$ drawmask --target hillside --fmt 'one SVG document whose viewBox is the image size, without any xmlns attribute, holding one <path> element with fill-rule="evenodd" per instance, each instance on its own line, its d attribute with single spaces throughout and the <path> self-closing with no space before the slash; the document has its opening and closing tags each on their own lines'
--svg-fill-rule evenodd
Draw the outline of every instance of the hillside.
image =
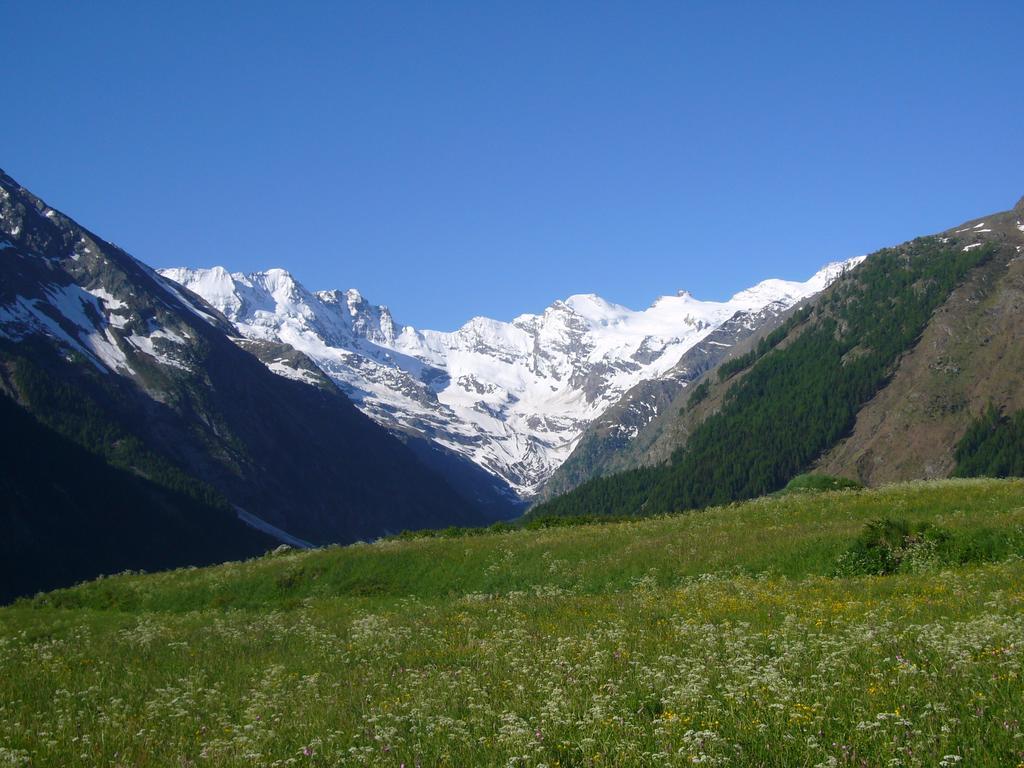
<svg viewBox="0 0 1024 768">
<path fill-rule="evenodd" d="M 399 541 L 279 554 L 210 568 L 108 578 L 0 609 L 0 755 L 11 765 L 337 765 L 728 765 L 1012 765 L 1019 759 L 1024 635 L 1024 482 L 963 480 L 828 493 L 803 492 L 694 513 L 617 523 Z M 879 518 L 888 518 L 901 537 L 876 539 Z"/>
<path fill-rule="evenodd" d="M 832 284 L 775 334 L 770 345 L 721 364 L 659 415 L 654 436 L 638 453 L 631 445 L 620 448 L 617 465 L 627 471 L 591 480 L 570 493 L 536 507 L 534 514 L 630 514 L 690 508 L 767 493 L 782 487 L 791 477 L 812 467 L 871 483 L 951 475 L 958 442 L 990 404 L 1012 416 L 1021 405 L 1020 310 L 1024 216 L 1019 209 L 977 220 L 935 237 L 922 238 L 874 254 Z"/>
<path fill-rule="evenodd" d="M 869 484 L 950 476 L 956 465 L 955 448 L 971 424 L 991 405 L 1009 415 L 1024 409 L 1024 257 L 1024 199 L 1011 211 L 970 221 L 943 234 L 958 241 L 972 234 L 970 243 L 1003 242 L 1001 254 L 970 273 L 937 310 L 916 344 L 901 360 L 890 382 L 859 413 L 851 434 L 816 462 L 819 471 L 853 477 Z"/>
<path fill-rule="evenodd" d="M 0 603 L 28 594 L 127 569 L 161 569 L 189 563 L 203 565 L 261 553 L 279 544 L 274 538 L 240 523 L 234 510 L 214 495 L 198 493 L 194 486 L 157 482 L 112 464 L 42 424 L 8 398 L 0 396 L 0 421 L 4 426 L 4 440 L 0 442 L 0 498 L 0 531 Z"/>
<path fill-rule="evenodd" d="M 546 500 L 568 491 L 593 478 L 668 459 L 673 449 L 671 440 L 666 438 L 666 430 L 672 430 L 699 380 L 724 362 L 747 353 L 765 336 L 783 324 L 794 311 L 815 300 L 813 296 L 788 309 L 774 306 L 755 312 L 740 311 L 687 351 L 671 369 L 662 375 L 639 382 L 590 424 L 569 456 L 542 487 L 538 500 Z M 855 266 L 856 260 L 850 260 L 848 268 Z"/>
<path fill-rule="evenodd" d="M 409 448 L 366 417 L 304 356 L 292 349 L 236 342 L 234 327 L 218 312 L 112 244 L 75 223 L 0 172 L 0 397 L 51 431 L 110 466 L 98 474 L 114 485 L 101 489 L 115 503 L 123 489 L 117 479 L 137 476 L 168 491 L 160 505 L 137 504 L 137 525 L 114 524 L 123 512 L 91 515 L 92 526 L 82 515 L 101 506 L 96 492 L 77 512 L 77 520 L 60 538 L 76 536 L 83 568 L 91 551 L 97 554 L 90 570 L 72 569 L 74 579 L 129 567 L 153 568 L 231 558 L 253 550 L 253 525 L 279 539 L 318 543 L 347 542 L 413 527 L 480 524 L 493 519 L 421 462 Z M 72 515 L 75 504 L 60 512 L 52 508 L 53 490 L 68 479 L 67 493 L 78 487 L 73 468 L 49 463 L 50 476 L 31 487 L 9 462 L 0 468 L 0 482 L 18 489 L 18 503 L 7 506 L 7 547 L 39 555 L 22 561 L 18 581 L 29 589 L 54 585 L 54 574 L 65 573 L 61 547 L 47 547 L 53 515 Z M 225 520 L 209 512 L 209 506 L 236 513 Z M 142 518 L 152 514 L 163 521 L 150 527 Z M 186 497 L 197 502 L 175 506 L 171 500 Z M 200 537 L 202 544 L 183 545 L 188 537 Z M 140 553 L 160 551 L 148 560 Z M 137 498 L 138 487 L 124 494 Z"/>
</svg>

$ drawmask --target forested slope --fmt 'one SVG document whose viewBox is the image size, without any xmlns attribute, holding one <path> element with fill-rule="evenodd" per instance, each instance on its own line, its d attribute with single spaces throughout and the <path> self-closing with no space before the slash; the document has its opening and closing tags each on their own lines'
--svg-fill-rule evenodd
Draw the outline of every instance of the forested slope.
<svg viewBox="0 0 1024 768">
<path fill-rule="evenodd" d="M 774 348 L 749 357 L 750 368 L 740 372 L 738 363 L 727 369 L 723 378 L 736 377 L 724 393 L 719 408 L 695 427 L 686 443 L 666 465 L 640 469 L 593 481 L 566 495 L 534 508 L 531 514 L 570 514 L 602 512 L 616 514 L 650 513 L 698 507 L 761 495 L 778 489 L 852 431 L 859 410 L 889 382 L 902 355 L 914 347 L 935 311 L 971 271 L 997 257 L 1007 259 L 1015 255 L 1009 245 L 988 241 L 974 246 L 965 238 L 926 237 L 875 254 L 824 292 L 810 312 L 796 321 Z"/>
</svg>

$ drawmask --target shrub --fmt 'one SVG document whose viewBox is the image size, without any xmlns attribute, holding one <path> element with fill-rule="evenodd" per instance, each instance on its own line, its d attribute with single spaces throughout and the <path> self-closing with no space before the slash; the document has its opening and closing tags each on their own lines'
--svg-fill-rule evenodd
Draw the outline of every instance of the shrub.
<svg viewBox="0 0 1024 768">
<path fill-rule="evenodd" d="M 837 575 L 849 576 L 858 575 L 887 575 L 899 572 L 918 572 L 938 566 L 948 552 L 951 535 L 944 529 L 925 522 L 911 523 L 904 519 L 882 518 L 868 522 L 859 536 L 849 548 L 839 556 L 836 565 Z"/>
</svg>

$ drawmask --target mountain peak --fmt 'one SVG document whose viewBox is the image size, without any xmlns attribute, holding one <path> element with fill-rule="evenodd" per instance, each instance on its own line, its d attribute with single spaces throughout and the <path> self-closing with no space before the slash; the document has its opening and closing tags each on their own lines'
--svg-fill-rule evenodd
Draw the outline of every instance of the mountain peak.
<svg viewBox="0 0 1024 768">
<path fill-rule="evenodd" d="M 217 295 L 216 281 L 194 274 L 174 273 L 191 288 L 220 308 L 247 338 L 283 341 L 309 356 L 352 397 L 366 414 L 388 427 L 422 434 L 496 474 L 523 498 L 531 495 L 565 458 L 588 423 L 641 379 L 657 377 L 674 366 L 685 352 L 742 309 L 757 310 L 781 302 L 787 306 L 823 288 L 830 266 L 805 283 L 774 280 L 759 284 L 735 302 L 701 302 L 685 292 L 659 299 L 647 310 L 636 311 L 591 293 L 578 293 L 553 302 L 540 314 L 519 315 L 511 324 L 477 315 L 455 332 L 419 331 L 397 324 L 386 306 L 372 304 L 356 289 L 310 293 L 297 282 L 294 294 L 283 288 L 295 280 L 282 270 L 268 270 L 252 289 L 239 292 L 241 300 Z"/>
<path fill-rule="evenodd" d="M 734 295 L 730 301 L 751 304 L 751 309 L 755 306 L 764 306 L 780 300 L 791 302 L 821 291 L 844 272 L 858 265 L 865 259 L 864 255 L 841 261 L 831 262 L 820 269 L 806 281 L 793 281 L 774 278 L 768 279 Z"/>
<path fill-rule="evenodd" d="M 265 282 L 269 285 L 288 287 L 294 286 L 298 283 L 288 270 L 281 268 L 271 268 L 263 272 L 262 276 Z"/>
<path fill-rule="evenodd" d="M 1024 197 L 1022 197 L 1015 206 L 1013 210 L 1017 213 L 1024 214 Z"/>
<path fill-rule="evenodd" d="M 565 299 L 563 303 L 577 313 L 586 316 L 604 316 L 610 314 L 618 314 L 626 309 L 621 306 L 610 302 L 594 293 L 573 294 Z"/>
</svg>

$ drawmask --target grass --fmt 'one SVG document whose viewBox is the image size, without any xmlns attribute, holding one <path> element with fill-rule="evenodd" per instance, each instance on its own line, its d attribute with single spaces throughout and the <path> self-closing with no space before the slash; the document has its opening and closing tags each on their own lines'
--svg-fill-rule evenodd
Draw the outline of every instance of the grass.
<svg viewBox="0 0 1024 768">
<path fill-rule="evenodd" d="M 212 568 L 107 578 L 0 608 L 0 765 L 121 766 L 631 766 L 652 765 L 877 766 L 1018 766 L 1024 759 L 1020 703 L 1024 698 L 1024 481 L 965 480 L 832 492 L 791 494 L 695 513 L 640 520 L 452 538 L 426 538 L 276 555 Z M 837 565 L 871 521 L 886 518 L 941 527 L 955 543 L 947 560 L 917 559 L 894 575 L 838 577 Z"/>
<path fill-rule="evenodd" d="M 835 490 L 858 489 L 864 488 L 861 483 L 845 478 L 822 474 L 807 473 L 798 475 L 788 482 L 782 492 L 825 491 Z"/>
</svg>

